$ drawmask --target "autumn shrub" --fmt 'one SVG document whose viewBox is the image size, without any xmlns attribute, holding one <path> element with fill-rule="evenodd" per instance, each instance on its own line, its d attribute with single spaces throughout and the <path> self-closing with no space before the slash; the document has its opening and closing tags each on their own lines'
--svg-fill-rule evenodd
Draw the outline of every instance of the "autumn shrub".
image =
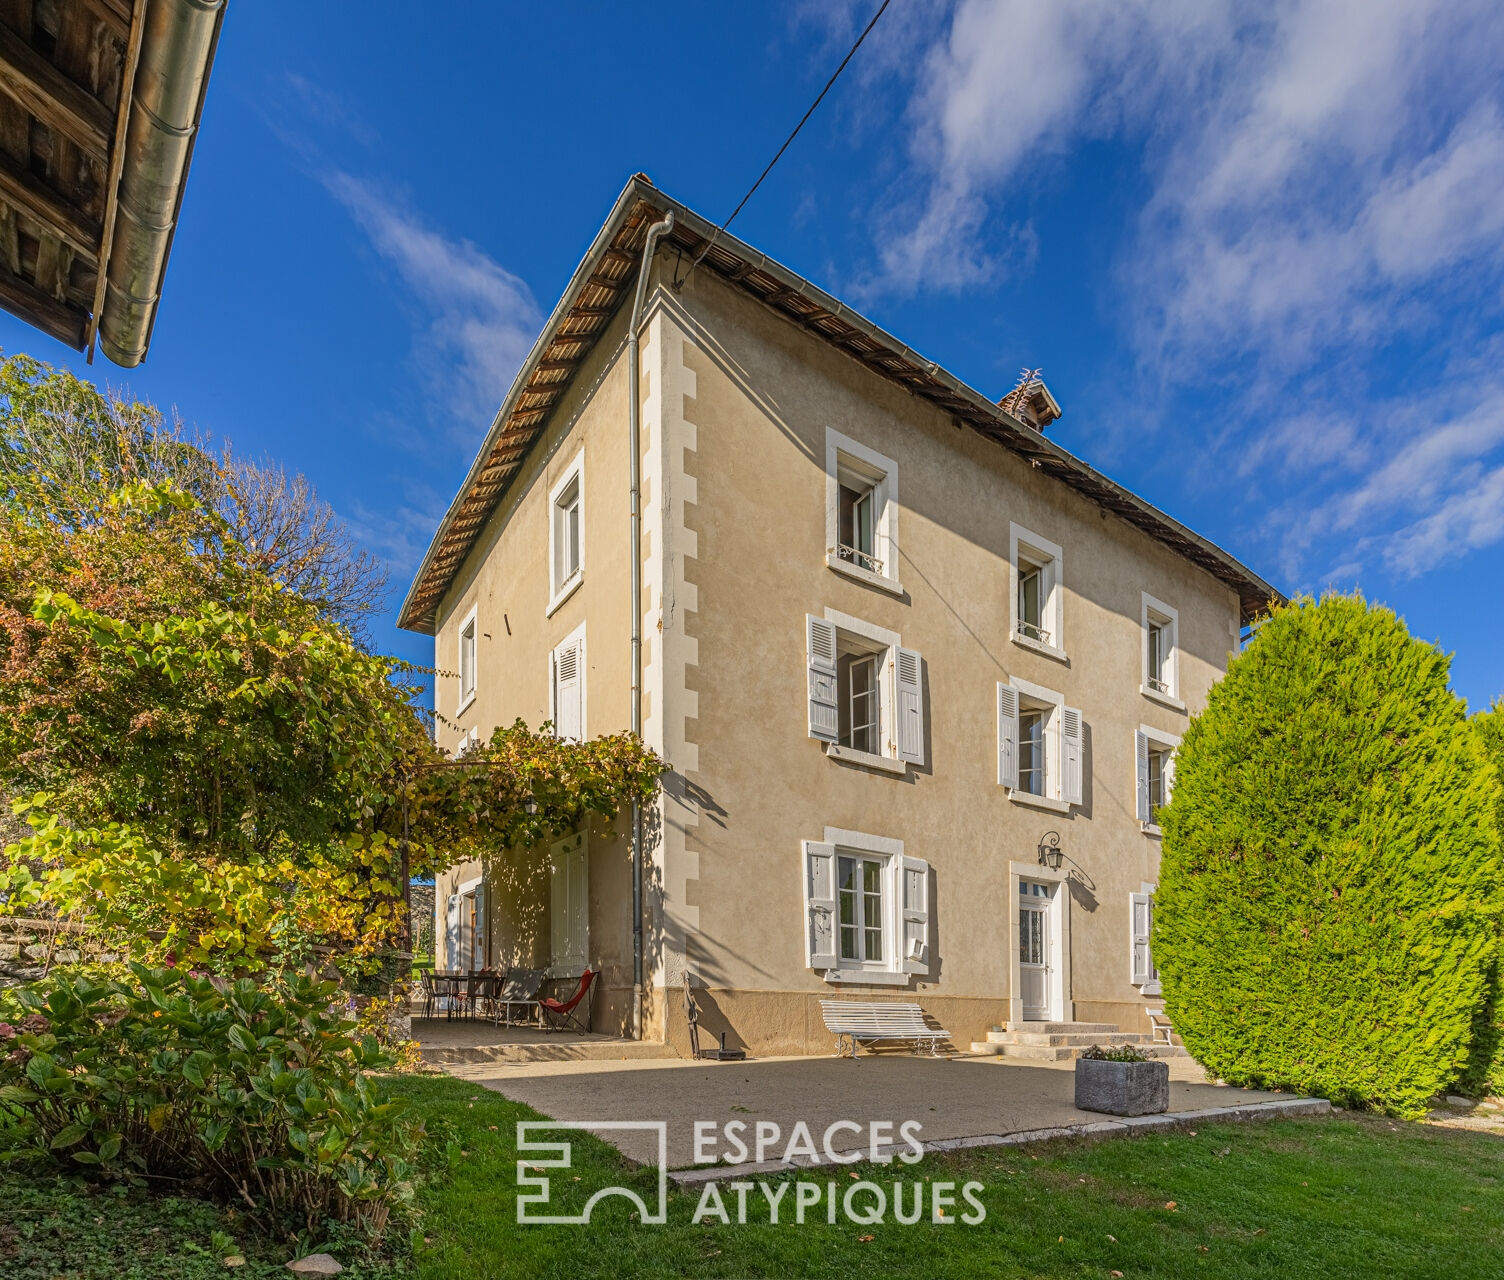
<svg viewBox="0 0 1504 1280">
<path fill-rule="evenodd" d="M 1190 724 L 1179 750 L 1173 801 L 1162 811 L 1163 853 L 1152 944 L 1169 1011 L 1188 1049 L 1215 1076 L 1244 1085 L 1295 1089 L 1410 1116 L 1464 1073 L 1499 951 L 1504 884 L 1495 814 L 1500 786 L 1462 703 L 1448 688 L 1448 657 L 1413 639 L 1393 612 L 1336 595 L 1277 609 L 1211 692 L 1206 710 Z"/>
<path fill-rule="evenodd" d="M 232 1198 L 248 1211 L 284 1225 L 299 1219 L 310 1230 L 330 1220 L 355 1224 L 371 1235 L 380 1234 L 394 1205 L 409 1196 L 409 1162 L 420 1132 L 401 1102 L 379 1099 L 366 1075 L 391 1063 L 372 1036 L 354 1037 L 355 1022 L 334 984 L 299 976 L 262 985 L 248 979 L 230 981 L 132 965 L 130 979 L 59 975 L 6 994 L 0 1002 L 0 1154 L 106 1177 L 194 1183 Z"/>
</svg>

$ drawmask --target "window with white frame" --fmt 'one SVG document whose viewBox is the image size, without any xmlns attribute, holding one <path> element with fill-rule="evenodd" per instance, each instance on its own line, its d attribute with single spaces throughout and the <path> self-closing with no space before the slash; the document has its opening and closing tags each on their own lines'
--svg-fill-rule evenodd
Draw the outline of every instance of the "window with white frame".
<svg viewBox="0 0 1504 1280">
<path fill-rule="evenodd" d="M 924 763 L 924 701 L 922 656 L 902 646 L 898 634 L 829 609 L 824 617 L 806 614 L 806 644 L 808 683 L 808 735 L 826 744 L 827 753 L 836 758 L 877 765 L 892 762 L 899 766 Z"/>
<path fill-rule="evenodd" d="M 454 750 L 454 758 L 458 759 L 479 747 L 479 727 L 472 727 L 462 734 Z"/>
<path fill-rule="evenodd" d="M 930 972 L 930 904 L 929 865 L 923 860 L 904 855 L 903 841 L 826 827 L 823 841 L 804 841 L 804 894 L 807 964 L 830 980 L 904 984 L 910 975 Z"/>
<path fill-rule="evenodd" d="M 1170 802 L 1174 784 L 1175 768 L 1175 754 L 1181 738 L 1147 726 L 1141 726 L 1135 734 L 1135 814 L 1146 830 L 1157 833 L 1159 829 L 1159 811 Z"/>
<path fill-rule="evenodd" d="M 459 684 L 457 712 L 463 712 L 475 698 L 477 686 L 477 608 L 473 606 L 459 627 L 457 663 Z"/>
<path fill-rule="evenodd" d="M 1157 968 L 1154 964 L 1151 945 L 1154 909 L 1154 894 L 1156 886 L 1146 883 L 1141 886 L 1141 892 L 1129 894 L 1130 936 L 1130 982 L 1146 995 L 1156 995 L 1162 992 Z"/>
<path fill-rule="evenodd" d="M 827 563 L 833 569 L 894 592 L 902 592 L 898 582 L 898 512 L 897 463 L 834 430 L 827 429 Z"/>
<path fill-rule="evenodd" d="M 1008 684 L 997 684 L 998 783 L 1009 789 L 1010 797 L 1024 804 L 1033 800 L 1061 806 L 1083 803 L 1084 723 L 1080 710 L 1064 704 L 1062 694 L 1014 677 Z"/>
<path fill-rule="evenodd" d="M 582 580 L 584 555 L 583 496 L 583 451 L 573 460 L 550 491 L 550 583 L 551 587 L 550 612 L 572 593 Z"/>
<path fill-rule="evenodd" d="M 555 736 L 561 739 L 583 740 L 585 735 L 586 677 L 585 629 L 582 623 L 570 636 L 552 651 L 549 658 L 550 702 L 550 718 L 553 724 Z"/>
<path fill-rule="evenodd" d="M 1015 642 L 1059 656 L 1063 655 L 1063 552 L 1058 545 L 1016 524 L 1010 524 L 1010 573 L 1012 589 L 1012 638 Z"/>
<path fill-rule="evenodd" d="M 1141 628 L 1142 632 L 1143 692 L 1150 697 L 1177 703 L 1179 699 L 1178 673 L 1179 661 L 1178 626 L 1178 611 L 1144 592 L 1142 597 Z"/>
</svg>

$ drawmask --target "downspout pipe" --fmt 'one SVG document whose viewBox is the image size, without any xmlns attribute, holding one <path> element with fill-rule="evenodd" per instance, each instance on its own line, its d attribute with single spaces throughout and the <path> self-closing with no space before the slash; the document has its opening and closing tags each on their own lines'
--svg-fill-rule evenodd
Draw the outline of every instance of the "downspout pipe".
<svg viewBox="0 0 1504 1280">
<path fill-rule="evenodd" d="M 640 739 L 643 733 L 642 700 L 642 624 L 643 602 L 642 571 L 641 469 L 640 358 L 639 330 L 653 256 L 660 238 L 674 227 L 674 214 L 670 210 L 663 220 L 651 226 L 646 235 L 628 332 L 629 400 L 629 466 L 631 637 L 631 730 Z M 641 803 L 633 802 L 631 859 L 634 987 L 632 1011 L 633 1039 L 641 1040 L 644 993 L 644 949 L 642 887 L 643 861 L 643 819 Z"/>
</svg>

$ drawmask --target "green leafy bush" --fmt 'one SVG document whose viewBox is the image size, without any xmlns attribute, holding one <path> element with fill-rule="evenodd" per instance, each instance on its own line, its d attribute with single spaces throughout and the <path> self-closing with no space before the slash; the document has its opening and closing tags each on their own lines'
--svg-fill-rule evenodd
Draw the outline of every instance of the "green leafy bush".
<svg viewBox="0 0 1504 1280">
<path fill-rule="evenodd" d="M 1179 750 L 1174 798 L 1162 815 L 1164 842 L 1152 944 L 1168 1007 L 1188 1049 L 1214 1074 L 1235 1083 L 1296 1089 L 1411 1116 L 1462 1075 L 1499 948 L 1504 882 L 1494 817 L 1500 787 L 1462 703 L 1449 691 L 1447 656 L 1411 638 L 1396 615 L 1354 597 L 1331 596 L 1278 609 L 1210 694 L 1207 709 L 1191 723 Z"/>
<path fill-rule="evenodd" d="M 407 1163 L 418 1133 L 400 1102 L 380 1100 L 364 1074 L 390 1064 L 373 1038 L 353 1039 L 354 1022 L 332 983 L 299 977 L 264 987 L 248 979 L 233 982 L 132 965 L 134 981 L 58 975 L 5 996 L 0 1006 L 0 1156 L 50 1161 L 109 1175 L 197 1181 L 280 1223 L 300 1215 L 310 1230 L 332 1218 L 379 1234 L 394 1202 L 409 1195 Z"/>
<path fill-rule="evenodd" d="M 1477 1012 L 1468 1066 L 1458 1084 L 1459 1091 L 1470 1096 L 1504 1095 L 1504 953 L 1496 960 L 1490 976 L 1488 996 Z M 1500 698 L 1485 712 L 1475 717 L 1473 722 L 1502 784 L 1504 784 L 1504 698 Z M 1504 785 L 1501 786 L 1496 825 L 1504 845 Z"/>
</svg>

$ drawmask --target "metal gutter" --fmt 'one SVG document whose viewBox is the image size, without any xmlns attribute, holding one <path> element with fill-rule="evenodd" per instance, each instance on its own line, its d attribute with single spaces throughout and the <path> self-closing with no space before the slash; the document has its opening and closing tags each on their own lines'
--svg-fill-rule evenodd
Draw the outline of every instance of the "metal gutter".
<svg viewBox="0 0 1504 1280">
<path fill-rule="evenodd" d="M 139 366 L 149 346 L 162 287 L 225 8 L 225 0 L 148 0 L 136 73 L 129 87 L 130 109 L 102 308 L 98 317 L 98 343 L 109 359 L 124 367 Z"/>
</svg>

